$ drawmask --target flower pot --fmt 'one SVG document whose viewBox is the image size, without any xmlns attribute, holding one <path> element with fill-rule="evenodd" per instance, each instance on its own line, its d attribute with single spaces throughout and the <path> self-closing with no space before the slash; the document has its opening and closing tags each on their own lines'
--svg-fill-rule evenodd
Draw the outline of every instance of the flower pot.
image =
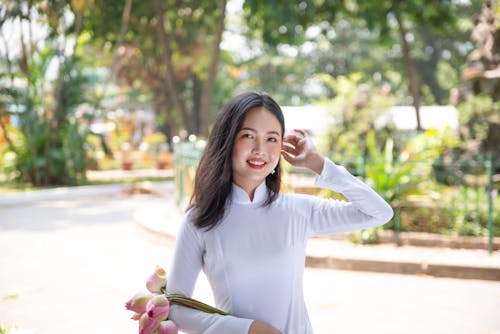
<svg viewBox="0 0 500 334">
<path fill-rule="evenodd" d="M 125 170 L 131 170 L 133 165 L 133 162 L 131 161 L 123 161 L 122 164 L 122 169 Z"/>
<path fill-rule="evenodd" d="M 165 169 L 168 165 L 168 161 L 164 160 L 158 160 L 156 163 L 156 165 L 157 169 L 161 170 Z"/>
</svg>

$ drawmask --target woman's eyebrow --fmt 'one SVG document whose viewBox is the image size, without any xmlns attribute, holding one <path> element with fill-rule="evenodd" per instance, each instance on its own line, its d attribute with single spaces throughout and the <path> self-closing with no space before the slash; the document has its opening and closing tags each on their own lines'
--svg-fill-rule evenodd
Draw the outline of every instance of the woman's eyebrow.
<svg viewBox="0 0 500 334">
<path fill-rule="evenodd" d="M 251 131 L 255 133 L 259 132 L 255 129 L 247 127 L 245 127 L 240 130 L 243 130 Z M 280 133 L 277 131 L 276 131 L 273 130 L 269 131 L 265 134 L 273 134 L 279 136 L 280 136 Z"/>
<path fill-rule="evenodd" d="M 245 130 L 251 131 L 257 133 L 257 131 L 255 129 L 247 127 L 245 127 L 241 129 L 242 130 L 240 131 Z"/>
</svg>

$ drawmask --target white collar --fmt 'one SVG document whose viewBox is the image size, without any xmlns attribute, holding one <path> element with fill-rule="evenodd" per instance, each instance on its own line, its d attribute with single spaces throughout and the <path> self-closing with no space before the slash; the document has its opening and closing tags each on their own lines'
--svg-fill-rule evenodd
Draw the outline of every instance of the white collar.
<svg viewBox="0 0 500 334">
<path fill-rule="evenodd" d="M 259 204 L 267 200 L 268 195 L 268 191 L 267 186 L 265 180 L 256 188 L 254 195 L 253 201 L 251 201 L 246 191 L 237 185 L 233 183 L 231 200 L 233 203 L 246 204 Z"/>
</svg>

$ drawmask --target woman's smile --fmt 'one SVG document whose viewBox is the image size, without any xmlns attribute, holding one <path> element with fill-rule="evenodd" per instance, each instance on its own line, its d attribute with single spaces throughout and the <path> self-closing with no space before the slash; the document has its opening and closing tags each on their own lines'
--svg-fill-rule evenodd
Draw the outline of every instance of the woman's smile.
<svg viewBox="0 0 500 334">
<path fill-rule="evenodd" d="M 252 159 L 247 161 L 250 167 L 259 170 L 264 168 L 266 164 L 266 162 L 260 159 Z"/>
</svg>

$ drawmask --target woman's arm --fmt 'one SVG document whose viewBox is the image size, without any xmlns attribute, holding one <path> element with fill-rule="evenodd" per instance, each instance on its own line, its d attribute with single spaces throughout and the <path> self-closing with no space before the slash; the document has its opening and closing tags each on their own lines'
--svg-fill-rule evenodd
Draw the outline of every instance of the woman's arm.
<svg viewBox="0 0 500 334">
<path fill-rule="evenodd" d="M 248 334 L 281 334 L 281 332 L 275 328 L 268 324 L 256 321 L 253 321 L 249 329 Z"/>
<path fill-rule="evenodd" d="M 167 286 L 168 292 L 191 297 L 199 274 L 202 267 L 202 261 L 204 249 L 201 240 L 200 233 L 191 222 L 187 214 L 183 222 L 181 228 L 177 236 L 174 252 L 173 260 L 168 273 Z M 175 322 L 179 329 L 186 333 L 207 334 L 247 334 L 253 319 L 246 319 L 228 315 L 211 314 L 178 305 L 171 305 L 169 318 Z"/>
<path fill-rule="evenodd" d="M 306 207 L 300 208 L 300 212 L 310 212 L 308 228 L 308 234 L 313 235 L 350 231 L 382 225 L 392 218 L 393 210 L 382 197 L 360 180 L 352 175 L 343 167 L 335 164 L 318 153 L 312 142 L 304 131 L 296 130 L 296 133 L 284 138 L 283 153 L 284 158 L 294 166 L 309 168 L 320 175 L 315 185 L 341 193 L 347 198 L 349 202 L 330 200 L 314 197 L 308 199 Z"/>
</svg>

